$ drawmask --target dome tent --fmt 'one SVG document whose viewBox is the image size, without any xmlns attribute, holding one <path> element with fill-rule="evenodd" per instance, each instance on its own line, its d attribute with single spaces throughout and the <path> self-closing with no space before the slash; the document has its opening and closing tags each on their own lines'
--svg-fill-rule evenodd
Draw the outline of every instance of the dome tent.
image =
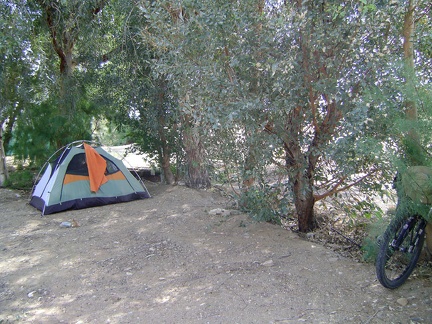
<svg viewBox="0 0 432 324">
<path fill-rule="evenodd" d="M 150 197 L 145 185 L 134 177 L 125 166 L 122 161 L 112 156 L 96 143 L 88 141 L 76 141 L 65 146 L 53 154 L 41 169 L 41 173 L 45 170 L 37 185 L 33 189 L 30 204 L 42 212 L 42 215 L 50 214 L 70 209 L 79 209 L 141 199 Z"/>
</svg>

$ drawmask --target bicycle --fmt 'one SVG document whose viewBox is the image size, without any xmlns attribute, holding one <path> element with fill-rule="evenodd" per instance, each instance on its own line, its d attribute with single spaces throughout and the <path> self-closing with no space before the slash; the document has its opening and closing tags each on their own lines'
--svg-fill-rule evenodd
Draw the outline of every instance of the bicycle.
<svg viewBox="0 0 432 324">
<path fill-rule="evenodd" d="M 424 190 L 425 183 L 424 179 L 429 180 L 429 174 L 420 182 L 413 178 L 413 173 L 406 172 L 404 176 L 408 175 L 408 180 L 402 179 L 404 189 L 402 194 L 398 193 L 398 205 L 396 209 L 396 215 L 385 231 L 379 244 L 380 248 L 376 261 L 376 271 L 379 282 L 386 288 L 393 289 L 400 287 L 407 280 L 414 270 L 421 254 L 425 239 L 425 235 L 427 223 L 427 219 L 431 219 L 432 214 L 429 193 Z M 417 171 L 412 166 L 411 171 Z M 429 182 L 426 186 L 432 186 Z"/>
</svg>

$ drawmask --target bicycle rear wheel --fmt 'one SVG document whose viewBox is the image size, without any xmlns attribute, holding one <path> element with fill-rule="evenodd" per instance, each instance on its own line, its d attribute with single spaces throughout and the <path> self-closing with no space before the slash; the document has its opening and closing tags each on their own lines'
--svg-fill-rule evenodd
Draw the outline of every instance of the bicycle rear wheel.
<svg viewBox="0 0 432 324">
<path fill-rule="evenodd" d="M 419 258 L 424 243 L 426 222 L 419 216 L 405 215 L 407 216 L 397 217 L 391 221 L 384 234 L 380 247 L 376 263 L 376 270 L 378 279 L 383 286 L 390 289 L 394 289 L 399 287 L 406 281 L 413 271 Z"/>
</svg>

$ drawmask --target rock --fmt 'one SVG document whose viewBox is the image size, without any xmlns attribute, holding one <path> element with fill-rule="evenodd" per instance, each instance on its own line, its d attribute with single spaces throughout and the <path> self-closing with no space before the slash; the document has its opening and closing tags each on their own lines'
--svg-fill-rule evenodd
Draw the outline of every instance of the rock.
<svg viewBox="0 0 432 324">
<path fill-rule="evenodd" d="M 271 259 L 269 260 L 268 260 L 262 263 L 262 265 L 268 267 L 272 267 L 274 265 L 274 261 Z"/>
<path fill-rule="evenodd" d="M 216 215 L 227 216 L 231 215 L 231 212 L 228 210 L 227 210 L 220 208 L 215 208 L 217 209 L 213 209 L 208 212 L 211 215 Z"/>
<path fill-rule="evenodd" d="M 65 228 L 69 228 L 72 227 L 72 223 L 70 222 L 65 221 L 61 223 L 60 226 L 61 227 Z"/>
<path fill-rule="evenodd" d="M 309 233 L 307 233 L 306 236 L 307 239 L 314 239 L 315 237 L 315 233 L 311 232 Z"/>
<path fill-rule="evenodd" d="M 399 305 L 404 306 L 406 306 L 408 304 L 408 300 L 405 298 L 400 298 L 396 301 Z"/>
</svg>

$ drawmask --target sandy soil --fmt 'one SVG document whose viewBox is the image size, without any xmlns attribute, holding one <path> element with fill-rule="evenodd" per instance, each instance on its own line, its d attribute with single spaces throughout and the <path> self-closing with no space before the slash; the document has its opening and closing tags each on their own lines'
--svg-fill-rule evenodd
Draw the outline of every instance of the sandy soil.
<svg viewBox="0 0 432 324">
<path fill-rule="evenodd" d="M 413 278 L 396 291 L 386 290 L 377 282 L 373 265 L 358 263 L 324 247 L 300 238 L 296 234 L 271 224 L 254 222 L 245 215 L 235 212 L 212 214 L 216 208 L 227 208 L 227 201 L 215 191 L 194 191 L 181 186 L 147 185 L 153 198 L 121 204 L 68 212 L 41 217 L 38 211 L 27 204 L 27 197 L 6 189 L 0 189 L 0 323 L 295 323 L 432 323 L 432 283 L 430 278 Z M 60 223 L 74 220 L 78 221 L 79 227 L 61 228 Z"/>
</svg>

